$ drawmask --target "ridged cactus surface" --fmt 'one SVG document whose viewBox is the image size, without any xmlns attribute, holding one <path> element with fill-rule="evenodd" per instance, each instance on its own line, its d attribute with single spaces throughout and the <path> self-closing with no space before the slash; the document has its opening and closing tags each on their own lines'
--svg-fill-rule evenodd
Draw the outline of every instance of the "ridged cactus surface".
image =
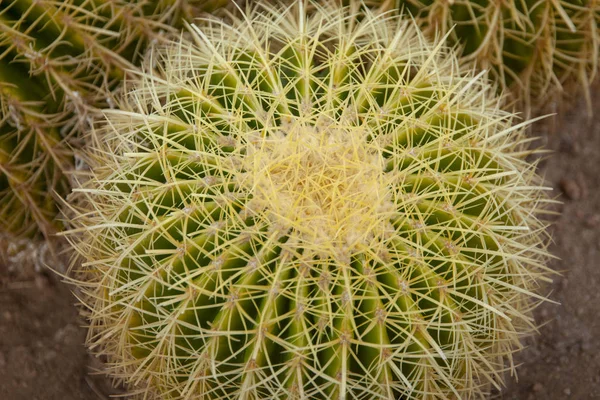
<svg viewBox="0 0 600 400">
<path fill-rule="evenodd" d="M 134 69 L 138 62 L 140 53 L 154 41 L 161 40 L 161 31 L 168 31 L 193 15 L 195 10 L 218 5 L 222 0 L 0 0 L 0 230 L 9 234 L 31 236 L 41 232 L 48 235 L 62 228 L 55 220 L 58 210 L 55 195 L 67 195 L 70 185 L 64 173 L 74 169 L 73 147 L 77 147 L 81 132 L 89 129 L 88 118 L 91 110 L 110 101 L 110 92 L 125 76 L 125 71 Z"/>
<path fill-rule="evenodd" d="M 589 85 L 597 74 L 600 57 L 600 0 L 509 0 L 505 1 L 473 0 L 440 1 L 434 0 L 370 0 L 368 4 L 381 7 L 385 10 L 403 9 L 416 17 L 419 24 L 431 36 L 449 34 L 449 42 L 462 48 L 462 60 L 489 71 L 501 89 L 510 89 L 512 99 L 527 109 L 544 104 L 559 92 L 576 88 L 589 96 Z"/>
<path fill-rule="evenodd" d="M 524 160 L 529 153 L 522 125 L 513 125 L 512 116 L 499 110 L 499 101 L 481 77 L 459 73 L 456 57 L 438 45 L 429 44 L 410 21 L 368 14 L 361 17 L 344 8 L 313 3 L 310 17 L 299 4 L 285 8 L 258 5 L 230 25 L 215 20 L 191 31 L 191 40 L 173 43 L 150 54 L 158 67 L 135 82 L 117 110 L 107 111 L 107 124 L 97 132 L 97 147 L 88 155 L 93 175 L 72 197 L 78 208 L 69 237 L 85 264 L 73 264 L 90 322 L 89 347 L 107 359 L 107 370 L 130 387 L 134 399 L 387 399 L 480 398 L 500 384 L 521 336 L 535 330 L 529 311 L 544 298 L 537 294 L 540 281 L 547 275 L 545 225 L 538 218 L 546 201 L 533 165 Z"/>
</svg>

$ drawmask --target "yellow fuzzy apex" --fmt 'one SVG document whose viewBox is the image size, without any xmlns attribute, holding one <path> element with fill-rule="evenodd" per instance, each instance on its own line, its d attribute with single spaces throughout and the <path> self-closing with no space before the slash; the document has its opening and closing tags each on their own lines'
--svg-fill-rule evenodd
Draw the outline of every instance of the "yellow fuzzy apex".
<svg viewBox="0 0 600 400">
<path fill-rule="evenodd" d="M 253 193 L 253 199 L 245 205 L 249 216 L 254 216 L 273 226 L 278 226 L 281 230 L 294 232 L 290 237 L 294 246 L 300 246 L 313 256 L 317 253 L 320 258 L 337 257 L 341 252 L 347 259 L 353 253 L 367 247 L 379 247 L 386 230 L 394 230 L 389 221 L 394 209 L 391 188 L 399 173 L 386 173 L 382 149 L 375 139 L 369 142 L 366 129 L 350 125 L 339 125 L 325 117 L 320 121 L 310 121 L 310 116 L 287 122 L 266 135 L 257 134 L 257 139 L 249 138 L 248 143 L 241 146 L 242 151 L 239 174 L 243 176 L 240 185 Z"/>
<path fill-rule="evenodd" d="M 230 22 L 208 20 L 190 28 L 189 39 L 182 38 L 149 54 L 149 63 L 157 67 L 139 76 L 116 109 L 106 111 L 106 121 L 95 133 L 95 145 L 86 158 L 92 172 L 73 195 L 73 226 L 68 237 L 80 256 L 72 265 L 90 321 L 88 345 L 107 360 L 107 370 L 129 388 L 133 399 L 209 400 L 307 399 L 472 399 L 485 397 L 495 385 L 498 389 L 523 336 L 536 330 L 530 312 L 545 297 L 539 294 L 541 283 L 549 278 L 546 225 L 540 218 L 548 202 L 534 165 L 524 159 L 531 154 L 523 130 L 527 123 L 513 125 L 513 115 L 500 111 L 498 100 L 482 76 L 460 70 L 456 57 L 441 45 L 428 43 L 410 21 L 313 2 L 286 7 L 258 4 Z"/>
</svg>

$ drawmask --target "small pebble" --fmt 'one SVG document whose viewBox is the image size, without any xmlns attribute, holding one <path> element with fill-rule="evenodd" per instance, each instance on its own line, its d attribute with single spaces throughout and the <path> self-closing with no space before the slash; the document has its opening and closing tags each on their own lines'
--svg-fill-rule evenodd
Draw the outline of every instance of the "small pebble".
<svg viewBox="0 0 600 400">
<path fill-rule="evenodd" d="M 565 388 L 567 389 L 564 389 L 563 393 L 568 396 L 572 395 L 571 394 L 571 389 L 569 388 Z"/>
<path fill-rule="evenodd" d="M 600 226 L 600 214 L 596 214 L 591 216 L 590 217 L 585 219 L 584 224 L 587 228 L 594 228 Z"/>
<path fill-rule="evenodd" d="M 576 155 L 580 153 L 580 147 L 578 143 L 571 137 L 562 137 L 560 143 L 560 151 L 574 155 Z"/>
<path fill-rule="evenodd" d="M 66 332 L 65 328 L 59 328 L 55 333 L 53 337 L 54 341 L 59 342 L 65 337 Z"/>
<path fill-rule="evenodd" d="M 56 358 L 57 354 L 58 353 L 52 350 L 50 350 L 46 352 L 43 357 L 45 361 L 49 361 L 55 358 Z"/>
<path fill-rule="evenodd" d="M 534 384 L 532 389 L 533 389 L 534 392 L 541 392 L 544 388 L 543 384 L 542 384 L 538 382 Z"/>
<path fill-rule="evenodd" d="M 71 324 L 69 324 L 64 327 L 57 330 L 53 337 L 55 342 L 63 343 L 67 344 L 77 340 L 76 333 L 77 335 L 77 327 Z"/>
<path fill-rule="evenodd" d="M 566 289 L 568 285 L 568 280 L 567 278 L 563 278 L 560 282 L 559 285 L 562 290 Z M 559 316 L 560 315 L 557 315 L 557 319 Z"/>
<path fill-rule="evenodd" d="M 45 290 L 49 288 L 50 287 L 50 283 L 49 278 L 41 274 L 37 274 L 35 277 L 35 284 L 37 288 L 41 290 Z"/>
<path fill-rule="evenodd" d="M 589 341 L 585 340 L 581 342 L 581 351 L 585 353 L 586 352 L 590 351 L 592 348 L 591 344 Z"/>
<path fill-rule="evenodd" d="M 561 189 L 568 199 L 573 200 L 580 200 L 582 196 L 582 191 L 580 187 L 575 180 L 567 179 L 565 178 L 560 181 L 560 185 Z"/>
</svg>

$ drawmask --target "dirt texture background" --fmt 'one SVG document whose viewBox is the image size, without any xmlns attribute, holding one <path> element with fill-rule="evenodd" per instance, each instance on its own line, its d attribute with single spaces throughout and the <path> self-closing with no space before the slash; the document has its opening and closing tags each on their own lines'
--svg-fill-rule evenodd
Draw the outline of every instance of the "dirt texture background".
<svg viewBox="0 0 600 400">
<path fill-rule="evenodd" d="M 546 176 L 548 185 L 555 189 L 553 193 L 563 204 L 556 207 L 562 213 L 554 217 L 552 230 L 555 243 L 550 248 L 559 259 L 552 262 L 552 268 L 563 273 L 555 278 L 550 297 L 561 305 L 545 303 L 535 313 L 537 322 L 541 325 L 540 334 L 525 341 L 526 348 L 516 356 L 518 379 L 506 376 L 506 388 L 493 396 L 500 399 L 534 400 L 581 399 L 600 399 L 600 84 L 593 87 L 595 116 L 588 120 L 584 99 L 562 109 L 561 118 L 551 117 L 534 126 L 533 132 L 553 154 L 540 163 L 540 173 Z M 113 394 L 122 393 L 105 377 L 96 373 L 101 367 L 101 363 L 88 354 L 83 344 L 85 339 L 84 321 L 79 318 L 71 288 L 47 270 L 22 271 L 17 268 L 11 270 L 0 264 L 0 400 L 84 400 L 107 399 Z"/>
</svg>

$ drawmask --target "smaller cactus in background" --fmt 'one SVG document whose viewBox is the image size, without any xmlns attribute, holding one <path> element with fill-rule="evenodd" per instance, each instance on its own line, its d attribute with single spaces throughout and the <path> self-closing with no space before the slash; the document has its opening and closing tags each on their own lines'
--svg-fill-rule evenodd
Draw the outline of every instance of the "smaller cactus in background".
<svg viewBox="0 0 600 400">
<path fill-rule="evenodd" d="M 410 21 L 354 12 L 337 6 L 309 3 L 314 11 L 307 17 L 302 3 L 286 8 L 258 5 L 230 25 L 215 20 L 191 31 L 191 41 L 175 42 L 151 54 L 157 69 L 142 75 L 108 118 L 88 156 L 93 174 L 73 195 L 75 216 L 68 237 L 85 264 L 73 263 L 90 321 L 88 345 L 108 360 L 107 369 L 130 387 L 132 396 L 141 399 L 397 399 L 480 398 L 494 385 L 498 387 L 522 336 L 534 330 L 530 311 L 542 298 L 538 293 L 540 282 L 548 277 L 545 224 L 538 219 L 547 201 L 531 163 L 522 124 L 513 125 L 513 115 L 499 110 L 499 100 L 482 77 L 459 73 L 457 59 L 440 45 L 429 44 Z"/>
<path fill-rule="evenodd" d="M 512 95 L 509 99 L 518 103 L 520 107 L 528 111 L 533 107 L 539 106 L 563 91 L 565 86 L 572 86 L 584 91 L 590 107 L 589 87 L 598 70 L 600 43 L 600 0 L 528 0 L 522 1 L 460 0 L 448 1 L 426 0 L 369 0 L 367 4 L 385 11 L 402 9 L 416 17 L 419 24 L 430 36 L 449 34 L 449 43 L 458 45 L 462 52 L 462 61 L 490 71 L 490 75 L 499 87 Z"/>
<path fill-rule="evenodd" d="M 139 54 L 153 41 L 164 39 L 161 30 L 169 32 L 184 19 L 189 19 L 200 9 L 219 6 L 224 0 L 2 0 L 0 4 L 0 136 L 0 232 L 20 236 L 34 236 L 41 232 L 46 236 L 61 229 L 61 224 L 56 221 L 57 210 L 56 195 L 67 195 L 70 186 L 65 172 L 72 170 L 74 162 L 72 148 L 77 147 L 82 131 L 88 129 L 88 119 L 91 111 L 110 102 L 111 92 L 124 78 L 127 70 L 134 69 L 140 58 Z"/>
</svg>

